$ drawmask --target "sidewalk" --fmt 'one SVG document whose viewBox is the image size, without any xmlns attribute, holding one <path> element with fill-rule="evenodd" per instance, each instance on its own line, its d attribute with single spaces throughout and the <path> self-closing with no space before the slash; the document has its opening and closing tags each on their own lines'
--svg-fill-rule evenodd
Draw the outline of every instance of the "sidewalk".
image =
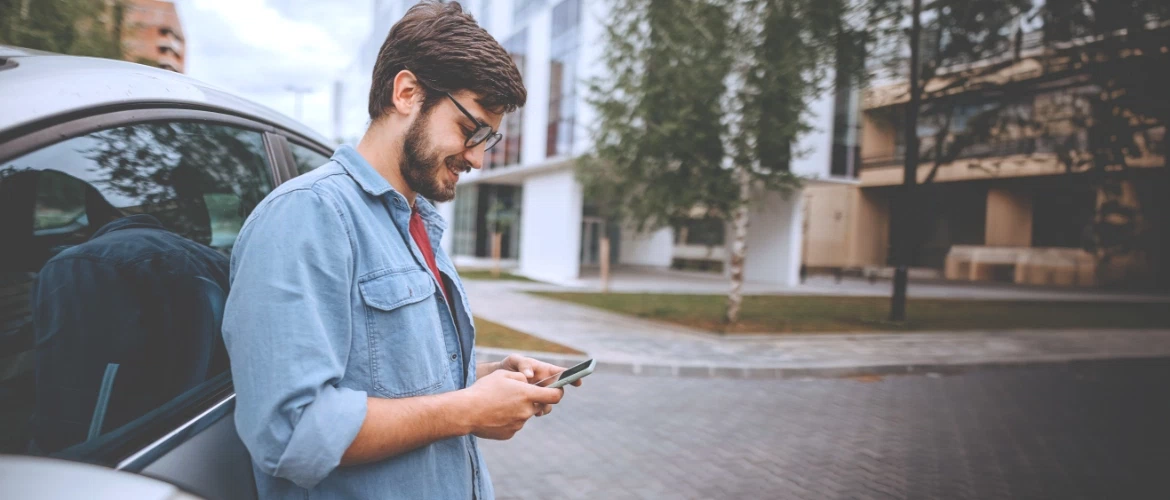
<svg viewBox="0 0 1170 500">
<path fill-rule="evenodd" d="M 599 361 L 600 369 L 613 372 L 689 376 L 722 376 L 760 378 L 778 378 L 942 371 L 978 366 L 1099 359 L 1170 357 L 1170 330 L 979 331 L 851 334 L 718 335 L 669 324 L 656 322 L 529 295 L 522 290 L 534 288 L 533 284 L 481 281 L 467 281 L 467 289 L 475 315 L 585 352 Z M 495 349 L 479 349 L 484 360 L 497 358 L 506 353 Z M 542 356 L 560 364 L 572 363 L 572 358 Z"/>
<path fill-rule="evenodd" d="M 1170 294 L 1152 294 L 1081 288 L 1028 286 L 983 282 L 912 281 L 908 289 L 910 298 L 925 298 L 995 300 L 1116 302 L 1162 302 L 1170 304 Z M 730 286 L 727 278 L 719 274 L 647 268 L 618 268 L 610 279 L 610 291 L 624 293 L 701 294 L 725 294 Z M 878 297 L 888 297 L 891 293 L 891 281 L 879 279 L 874 282 L 854 277 L 847 277 L 838 282 L 829 276 L 811 276 L 802 284 L 792 286 L 754 282 L 744 283 L 744 294 L 777 295 L 820 295 Z M 563 284 L 529 283 L 528 289 L 558 291 L 599 291 L 600 279 L 596 272 L 584 274 L 581 278 Z"/>
</svg>

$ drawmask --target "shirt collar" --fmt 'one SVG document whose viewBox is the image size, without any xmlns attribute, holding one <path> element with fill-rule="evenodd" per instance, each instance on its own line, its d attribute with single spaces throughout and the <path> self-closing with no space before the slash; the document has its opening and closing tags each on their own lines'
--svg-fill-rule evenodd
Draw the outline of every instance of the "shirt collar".
<svg viewBox="0 0 1170 500">
<path fill-rule="evenodd" d="M 94 233 L 91 239 L 119 230 L 137 228 L 146 228 L 167 230 L 158 219 L 150 215 L 144 214 L 139 214 L 121 218 L 107 224 Z"/>
<path fill-rule="evenodd" d="M 390 183 L 370 165 L 366 159 L 350 145 L 342 145 L 334 153 L 332 160 L 337 161 L 352 178 L 358 183 L 361 188 L 372 196 L 379 197 L 391 191 L 395 191 Z"/>
<path fill-rule="evenodd" d="M 379 197 L 391 192 L 402 198 L 405 204 L 405 197 L 398 193 L 388 181 L 372 167 L 362 155 L 349 145 L 342 145 L 334 153 L 332 160 L 337 161 L 350 176 L 358 183 L 361 188 L 372 196 Z M 436 226 L 440 232 L 445 231 L 446 227 L 446 222 L 438 213 L 433 204 L 423 197 L 416 195 L 416 207 L 421 218 Z"/>
<path fill-rule="evenodd" d="M 432 203 L 424 197 L 416 195 L 416 202 L 415 207 L 421 218 L 436 226 L 440 233 L 444 232 L 446 228 L 446 221 L 440 216 Z"/>
</svg>

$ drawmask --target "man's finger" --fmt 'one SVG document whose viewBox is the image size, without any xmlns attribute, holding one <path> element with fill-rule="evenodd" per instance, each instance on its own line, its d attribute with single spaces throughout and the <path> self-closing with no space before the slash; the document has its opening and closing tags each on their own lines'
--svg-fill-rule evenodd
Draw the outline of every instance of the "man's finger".
<svg viewBox="0 0 1170 500">
<path fill-rule="evenodd" d="M 563 396 L 563 389 L 558 388 L 552 389 L 531 385 L 528 394 L 529 400 L 534 403 L 547 404 L 558 404 Z"/>
<path fill-rule="evenodd" d="M 509 364 L 516 370 L 514 371 L 524 374 L 529 379 L 533 378 L 535 374 L 535 366 L 536 362 L 534 359 L 517 355 L 511 355 Z"/>
<path fill-rule="evenodd" d="M 526 371 L 531 369 L 530 368 L 529 358 L 516 354 L 511 354 L 504 359 L 500 364 L 500 368 L 525 374 L 531 378 L 531 375 Z"/>
<path fill-rule="evenodd" d="M 515 380 L 527 383 L 528 379 L 527 377 L 520 373 L 511 371 L 503 371 L 503 376 Z"/>
</svg>

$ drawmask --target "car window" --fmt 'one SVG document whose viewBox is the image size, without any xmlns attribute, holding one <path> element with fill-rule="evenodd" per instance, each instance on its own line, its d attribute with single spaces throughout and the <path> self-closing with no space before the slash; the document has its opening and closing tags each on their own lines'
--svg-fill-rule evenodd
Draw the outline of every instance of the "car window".
<svg viewBox="0 0 1170 500">
<path fill-rule="evenodd" d="M 143 123 L 108 129 L 48 146 L 0 164 L 0 311 L 0 453 L 55 454 L 120 429 L 229 368 L 219 329 L 228 287 L 228 258 L 244 219 L 272 188 L 261 132 L 202 122 Z"/>
<path fill-rule="evenodd" d="M 303 174 L 322 166 L 330 161 L 330 158 L 306 147 L 290 142 L 289 145 L 295 161 L 298 175 Z"/>
</svg>

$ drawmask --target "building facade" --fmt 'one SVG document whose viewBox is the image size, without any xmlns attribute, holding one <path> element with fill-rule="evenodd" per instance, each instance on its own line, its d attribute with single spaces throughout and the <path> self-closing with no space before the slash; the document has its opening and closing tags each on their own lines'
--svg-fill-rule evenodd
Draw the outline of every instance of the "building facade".
<svg viewBox="0 0 1170 500">
<path fill-rule="evenodd" d="M 600 240 L 604 234 L 611 239 L 611 262 L 617 265 L 661 268 L 682 265 L 715 271 L 725 270 L 727 230 L 720 222 L 698 220 L 689 227 L 640 232 L 600 217 L 575 178 L 573 159 L 589 151 L 596 114 L 586 101 L 586 80 L 605 73 L 602 61 L 607 3 L 602 0 L 471 0 L 462 4 L 510 53 L 521 70 L 528 92 L 527 106 L 505 117 L 500 129 L 505 139 L 488 153 L 483 169 L 462 176 L 455 201 L 438 206 L 450 225 L 442 243 L 458 264 L 473 265 L 491 257 L 493 234 L 500 233 L 500 257 L 514 265 L 517 273 L 544 281 L 572 283 L 600 263 Z M 859 93 L 847 91 L 826 94 L 811 104 L 810 120 L 815 130 L 803 136 L 798 148 L 810 152 L 792 163 L 791 170 L 809 180 L 808 185 L 856 181 L 860 134 Z M 789 196 L 767 195 L 753 208 L 745 271 L 748 281 L 795 284 L 798 279 L 802 248 L 803 194 Z M 375 57 L 391 26 L 415 2 L 408 0 L 375 1 L 375 27 L 352 70 L 347 75 L 344 109 L 355 114 L 338 127 L 346 138 L 357 138 L 364 127 L 364 104 Z"/>
<path fill-rule="evenodd" d="M 927 154 L 918 166 L 917 206 L 912 217 L 919 243 L 911 264 L 951 280 L 1000 282 L 1033 285 L 1080 286 L 1166 287 L 1166 229 L 1170 216 L 1163 192 L 1170 186 L 1164 153 L 1165 125 L 1144 131 L 1125 154 L 1126 173 L 1114 196 L 1105 193 L 1100 170 L 1071 166 L 1070 159 L 1085 160 L 1091 147 L 1089 131 L 1083 124 L 1089 96 L 1102 92 L 1087 74 L 1054 74 L 1039 58 L 1050 57 L 1036 45 L 1017 62 L 989 76 L 1011 91 L 947 96 L 959 104 L 939 107 L 947 116 L 922 115 L 917 131 L 922 151 L 929 152 L 939 136 L 950 140 L 968 131 L 973 121 L 991 110 L 1006 118 L 994 134 L 966 145 L 936 162 Z M 868 89 L 862 112 L 860 170 L 856 186 L 812 186 L 805 195 L 810 197 L 804 265 L 814 269 L 865 269 L 872 273 L 890 265 L 891 203 L 903 180 L 906 86 L 903 80 Z M 1127 218 L 1111 227 L 1132 232 L 1133 250 L 1105 258 L 1097 242 L 1112 216 Z M 1110 198 L 1133 214 L 1103 211 Z"/>
<path fill-rule="evenodd" d="M 157 0 L 130 0 L 124 4 L 123 34 L 122 38 L 126 60 L 154 65 L 167 70 L 183 73 L 185 68 L 185 40 L 180 20 L 174 2 Z"/>
</svg>

